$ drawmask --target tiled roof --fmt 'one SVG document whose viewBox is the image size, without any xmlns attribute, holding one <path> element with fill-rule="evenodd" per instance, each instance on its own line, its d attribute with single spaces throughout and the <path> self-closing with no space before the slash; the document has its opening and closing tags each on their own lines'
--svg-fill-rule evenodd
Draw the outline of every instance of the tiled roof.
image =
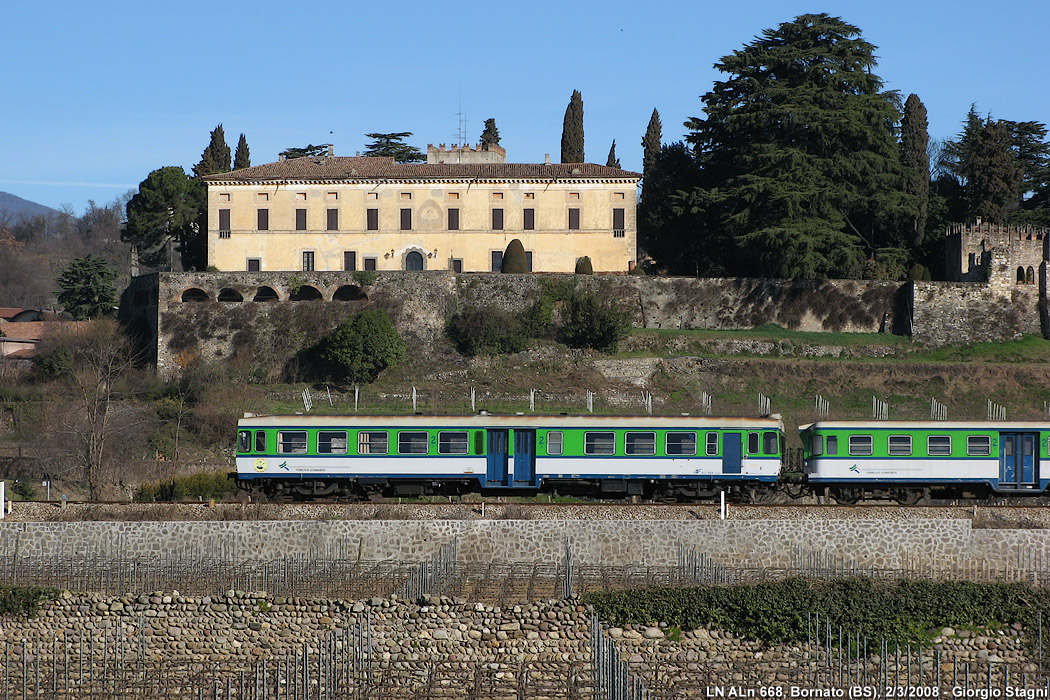
<svg viewBox="0 0 1050 700">
<path fill-rule="evenodd" d="M 529 164 L 507 163 L 457 164 L 444 163 L 424 164 L 396 163 L 389 157 L 358 157 L 330 156 L 317 158 L 297 158 L 260 165 L 205 177 L 206 181 L 222 181 L 311 180 L 332 180 L 388 178 L 409 180 L 428 179 L 575 179 L 634 179 L 642 177 L 639 173 L 590 163 L 572 164 Z"/>
<path fill-rule="evenodd" d="M 14 307 L 0 307 L 0 319 L 8 319 L 12 318 L 23 310 L 22 308 Z"/>
</svg>

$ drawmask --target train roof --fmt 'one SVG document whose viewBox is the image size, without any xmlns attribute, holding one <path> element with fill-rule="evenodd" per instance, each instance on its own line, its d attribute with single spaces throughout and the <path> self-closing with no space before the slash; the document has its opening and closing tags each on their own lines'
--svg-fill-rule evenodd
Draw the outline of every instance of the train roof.
<svg viewBox="0 0 1050 700">
<path fill-rule="evenodd" d="M 813 429 L 818 430 L 925 430 L 987 430 L 1050 431 L 1050 422 L 1040 421 L 941 421 L 919 420 L 847 420 L 845 421 L 820 421 L 798 426 L 800 432 Z"/>
<path fill-rule="evenodd" d="M 305 428 L 346 427 L 378 428 L 383 427 L 433 427 L 486 428 L 490 427 L 525 428 L 577 427 L 592 428 L 711 429 L 715 428 L 762 429 L 784 429 L 779 415 L 764 418 L 695 416 L 619 416 L 597 415 L 496 415 L 480 414 L 448 416 L 430 415 L 304 415 L 262 415 L 246 414 L 237 422 L 240 428 L 268 427 L 301 427 Z"/>
</svg>

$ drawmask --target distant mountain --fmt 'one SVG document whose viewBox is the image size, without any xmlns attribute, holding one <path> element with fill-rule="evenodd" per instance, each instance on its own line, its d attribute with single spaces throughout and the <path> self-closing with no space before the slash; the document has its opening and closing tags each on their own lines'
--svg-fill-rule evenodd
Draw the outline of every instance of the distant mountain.
<svg viewBox="0 0 1050 700">
<path fill-rule="evenodd" d="M 30 218 L 42 215 L 47 216 L 61 213 L 54 209 L 16 196 L 5 192 L 0 192 L 0 222 L 7 221 L 17 221 L 23 218 Z"/>
</svg>

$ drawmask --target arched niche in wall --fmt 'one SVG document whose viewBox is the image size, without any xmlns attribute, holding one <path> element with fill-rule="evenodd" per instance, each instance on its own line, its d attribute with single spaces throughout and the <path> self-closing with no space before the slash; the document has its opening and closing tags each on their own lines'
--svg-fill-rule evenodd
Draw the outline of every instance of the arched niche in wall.
<svg viewBox="0 0 1050 700">
<path fill-rule="evenodd" d="M 303 285 L 293 291 L 289 298 L 292 301 L 302 301 L 319 300 L 323 299 L 321 293 L 314 287 L 310 285 Z"/>
<path fill-rule="evenodd" d="M 258 302 L 264 302 L 277 301 L 279 300 L 279 296 L 273 288 L 266 286 L 262 286 L 257 289 L 253 301 Z"/>
<path fill-rule="evenodd" d="M 353 285 L 341 285 L 335 292 L 333 296 L 333 301 L 348 301 L 367 300 L 367 296 L 359 286 Z"/>
<path fill-rule="evenodd" d="M 189 288 L 182 293 L 181 298 L 181 302 L 201 302 L 208 301 L 210 298 L 206 291 L 199 288 Z"/>
<path fill-rule="evenodd" d="M 229 288 L 223 288 L 219 293 L 217 299 L 220 302 L 243 302 L 243 295 L 235 289 Z"/>
</svg>

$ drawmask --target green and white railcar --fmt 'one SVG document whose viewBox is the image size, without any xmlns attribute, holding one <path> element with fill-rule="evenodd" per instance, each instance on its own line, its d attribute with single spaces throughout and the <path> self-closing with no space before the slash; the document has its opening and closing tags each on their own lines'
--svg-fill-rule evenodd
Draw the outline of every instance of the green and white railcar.
<svg viewBox="0 0 1050 700">
<path fill-rule="evenodd" d="M 743 491 L 751 484 L 776 481 L 780 471 L 784 428 L 779 418 L 551 416 L 496 416 L 483 414 L 467 416 L 330 416 L 308 415 L 258 416 L 248 414 L 238 422 L 237 480 L 247 488 L 258 487 L 274 495 L 329 495 L 375 491 L 398 495 L 479 491 L 547 491 L 692 497 L 706 495 L 721 487 Z"/>
<path fill-rule="evenodd" d="M 1045 492 L 1050 481 L 1050 423 L 986 421 L 972 422 L 921 421 L 822 421 L 800 427 L 807 479 L 812 488 L 827 487 L 839 500 L 850 501 L 870 497 L 892 497 L 904 502 L 914 501 L 925 492 L 954 496 L 998 494 L 1029 495 Z"/>
</svg>

